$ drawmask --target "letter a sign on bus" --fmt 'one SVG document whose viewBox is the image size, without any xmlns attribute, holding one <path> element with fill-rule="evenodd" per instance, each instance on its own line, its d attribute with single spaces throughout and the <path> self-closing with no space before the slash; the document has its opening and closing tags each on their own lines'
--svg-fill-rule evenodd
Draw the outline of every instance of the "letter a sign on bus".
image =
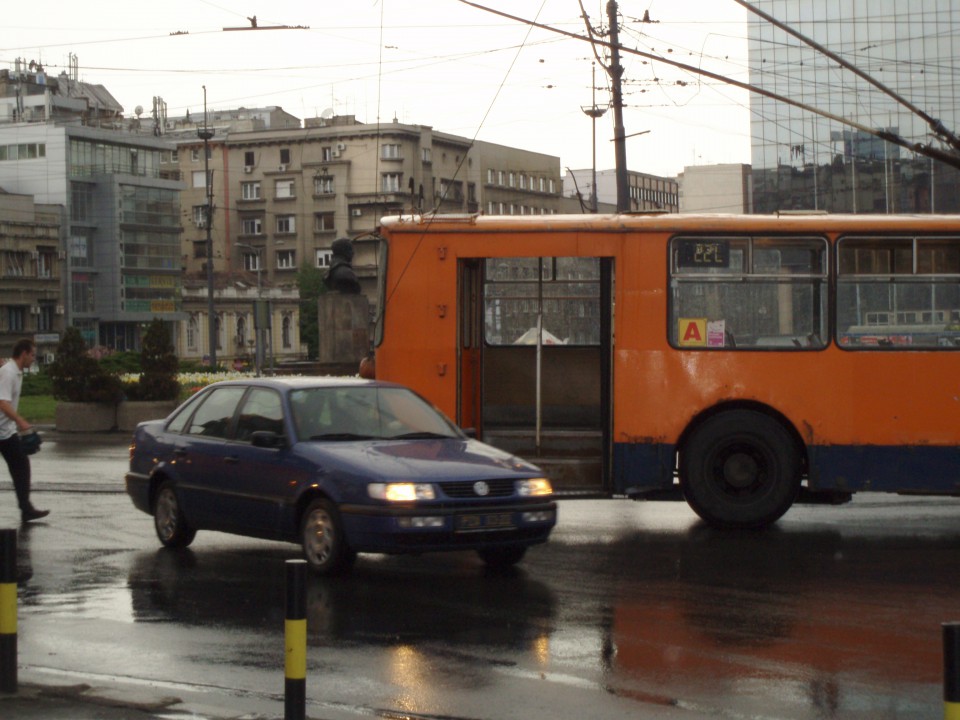
<svg viewBox="0 0 960 720">
<path fill-rule="evenodd" d="M 680 318 L 678 331 L 679 345 L 683 347 L 705 347 L 707 344 L 707 320 L 704 318 Z"/>
</svg>

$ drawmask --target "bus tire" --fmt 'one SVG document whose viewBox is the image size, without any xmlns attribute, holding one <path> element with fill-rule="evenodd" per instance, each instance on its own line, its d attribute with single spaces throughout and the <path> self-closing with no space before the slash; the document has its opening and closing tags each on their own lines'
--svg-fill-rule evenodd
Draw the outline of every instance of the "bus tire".
<svg viewBox="0 0 960 720">
<path fill-rule="evenodd" d="M 747 410 L 732 410 L 715 415 L 696 428 L 680 452 L 680 482 L 686 501 L 699 516 L 713 526 L 735 528 L 760 528 L 774 523 L 789 509 L 799 493 L 801 470 L 800 451 L 793 437 L 781 423 L 763 413 Z"/>
</svg>

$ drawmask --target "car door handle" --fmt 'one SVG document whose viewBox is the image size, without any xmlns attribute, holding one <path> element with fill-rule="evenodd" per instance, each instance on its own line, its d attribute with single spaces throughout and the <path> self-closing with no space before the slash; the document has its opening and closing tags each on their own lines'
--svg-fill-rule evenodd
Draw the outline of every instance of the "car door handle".
<svg viewBox="0 0 960 720">
<path fill-rule="evenodd" d="M 238 456 L 227 456 L 224 458 L 224 462 L 232 464 L 237 464 L 240 460 Z"/>
</svg>

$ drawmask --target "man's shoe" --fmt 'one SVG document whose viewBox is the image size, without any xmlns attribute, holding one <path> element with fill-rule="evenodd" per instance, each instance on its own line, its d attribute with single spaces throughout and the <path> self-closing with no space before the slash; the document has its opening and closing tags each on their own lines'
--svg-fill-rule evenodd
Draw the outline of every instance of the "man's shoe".
<svg viewBox="0 0 960 720">
<path fill-rule="evenodd" d="M 22 512 L 22 522 L 25 523 L 44 518 L 50 514 L 50 510 L 41 510 L 34 508 Z"/>
</svg>

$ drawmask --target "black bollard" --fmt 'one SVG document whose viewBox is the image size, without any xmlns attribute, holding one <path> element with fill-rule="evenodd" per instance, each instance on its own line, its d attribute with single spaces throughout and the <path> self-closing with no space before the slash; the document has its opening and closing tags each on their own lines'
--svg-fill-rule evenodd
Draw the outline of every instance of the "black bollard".
<svg viewBox="0 0 960 720">
<path fill-rule="evenodd" d="M 943 623 L 944 685 L 944 720 L 960 720 L 960 622 Z"/>
<path fill-rule="evenodd" d="M 17 569 L 16 564 L 17 540 L 16 529 L 0 529 L 0 693 L 16 693 L 18 689 L 17 666 Z"/>
<path fill-rule="evenodd" d="M 306 577 L 307 564 L 305 560 L 288 560 L 286 564 L 285 662 L 285 720 L 305 720 L 306 678 Z"/>
</svg>

